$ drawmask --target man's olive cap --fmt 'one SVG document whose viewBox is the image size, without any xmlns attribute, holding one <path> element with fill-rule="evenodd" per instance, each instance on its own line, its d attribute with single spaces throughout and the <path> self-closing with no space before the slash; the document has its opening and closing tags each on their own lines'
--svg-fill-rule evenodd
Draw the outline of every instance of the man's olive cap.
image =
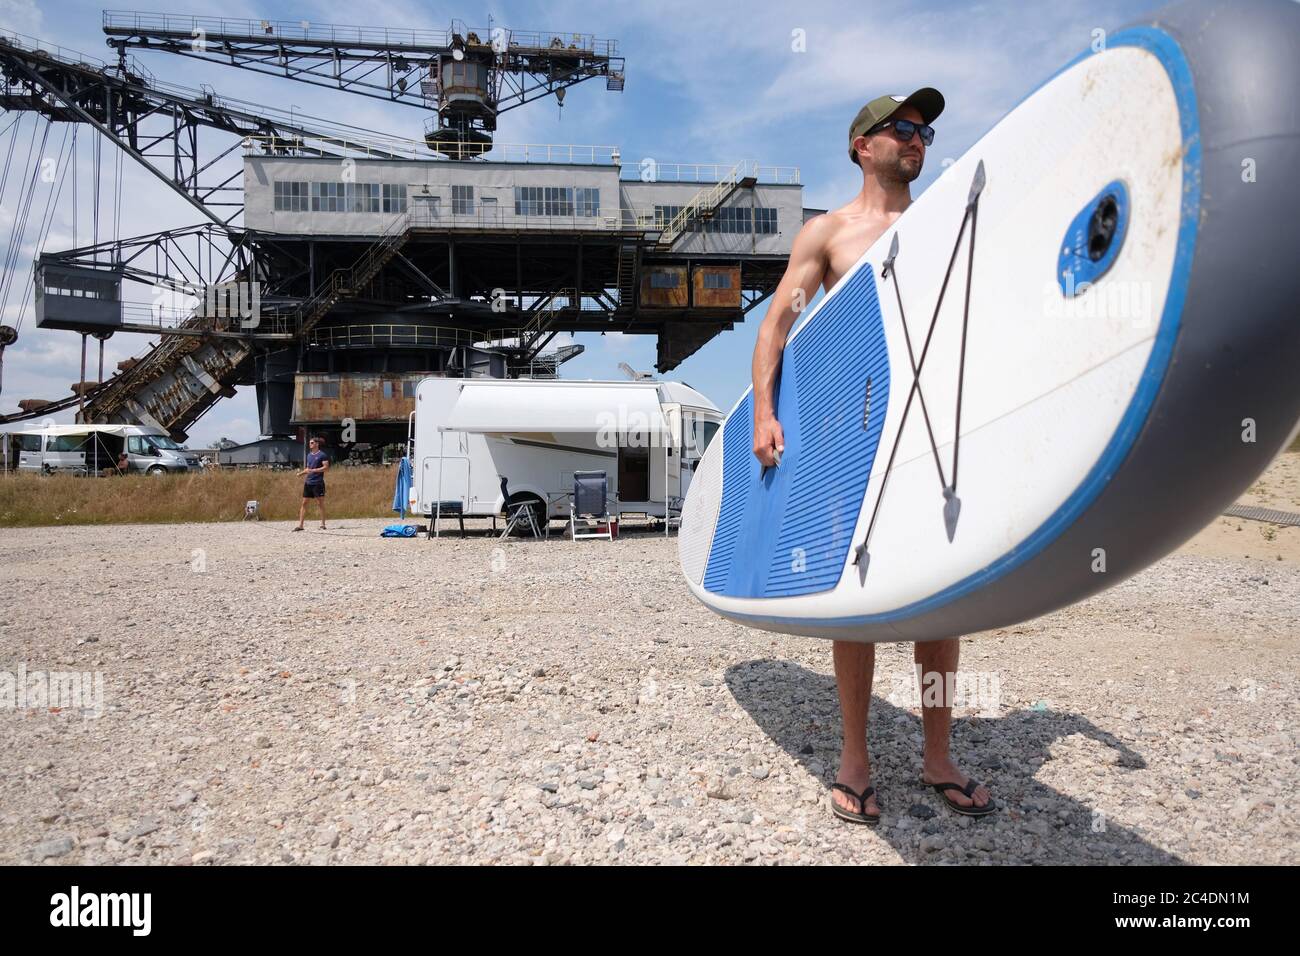
<svg viewBox="0 0 1300 956">
<path fill-rule="evenodd" d="M 893 95 L 883 95 L 868 102 L 857 114 L 851 124 L 849 134 L 849 159 L 857 165 L 856 153 L 852 145 L 853 140 L 873 127 L 889 118 L 893 113 L 907 105 L 915 107 L 921 115 L 924 123 L 930 124 L 944 111 L 945 99 L 937 89 L 926 87 L 917 90 L 909 96 Z"/>
</svg>

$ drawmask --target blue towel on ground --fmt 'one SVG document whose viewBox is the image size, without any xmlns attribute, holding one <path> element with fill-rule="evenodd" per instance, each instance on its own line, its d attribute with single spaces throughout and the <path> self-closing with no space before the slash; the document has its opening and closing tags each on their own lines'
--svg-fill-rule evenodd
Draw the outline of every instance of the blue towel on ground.
<svg viewBox="0 0 1300 956">
<path fill-rule="evenodd" d="M 417 533 L 417 526 L 413 525 L 406 525 L 396 524 L 387 526 L 381 531 L 381 536 L 388 537 L 414 537 Z"/>
</svg>

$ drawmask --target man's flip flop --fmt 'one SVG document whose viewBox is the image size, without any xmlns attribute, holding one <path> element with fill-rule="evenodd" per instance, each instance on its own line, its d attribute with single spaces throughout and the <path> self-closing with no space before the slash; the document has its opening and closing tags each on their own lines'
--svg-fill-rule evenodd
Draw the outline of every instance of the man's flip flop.
<svg viewBox="0 0 1300 956">
<path fill-rule="evenodd" d="M 995 811 L 997 807 L 994 801 L 990 798 L 989 802 L 983 806 L 972 805 L 968 806 L 961 805 L 949 797 L 945 791 L 956 790 L 973 801 L 973 793 L 981 784 L 973 778 L 969 778 L 965 786 L 950 782 L 934 784 L 921 780 L 923 784 L 930 786 L 941 795 L 948 807 L 958 814 L 975 817 L 982 817 Z"/>
<path fill-rule="evenodd" d="M 861 812 L 854 812 L 846 810 L 832 799 L 832 810 L 836 816 L 848 822 L 872 826 L 879 825 L 881 814 L 866 814 L 865 809 L 865 801 L 875 793 L 875 788 L 869 785 L 860 794 L 845 784 L 835 783 L 832 788 L 846 793 L 857 801 Z"/>
</svg>

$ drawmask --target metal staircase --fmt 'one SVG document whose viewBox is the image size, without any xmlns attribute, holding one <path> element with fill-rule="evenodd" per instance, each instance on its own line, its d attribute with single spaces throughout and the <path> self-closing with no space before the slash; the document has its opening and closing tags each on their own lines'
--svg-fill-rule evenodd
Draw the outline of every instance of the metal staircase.
<svg viewBox="0 0 1300 956">
<path fill-rule="evenodd" d="M 635 243 L 626 243 L 620 246 L 617 269 L 617 279 L 618 299 L 616 314 L 630 313 L 634 310 L 635 304 L 637 265 L 637 247 Z"/>
<path fill-rule="evenodd" d="M 532 317 L 522 330 L 520 344 L 525 349 L 526 361 L 532 362 L 538 355 L 543 347 L 551 341 L 555 334 L 551 329 L 558 312 L 563 308 L 580 308 L 577 290 L 573 288 L 563 288 L 551 292 L 540 306 L 534 308 Z M 566 302 L 566 306 L 556 305 L 561 298 Z"/>
<path fill-rule="evenodd" d="M 752 187 L 757 183 L 758 165 L 755 161 L 746 160 L 738 163 L 716 183 L 698 192 L 664 227 L 656 244 L 656 251 L 667 251 L 695 222 L 711 219 L 726 200 L 739 189 Z"/>
<path fill-rule="evenodd" d="M 300 334 L 310 332 L 320 321 L 341 298 L 357 294 L 370 282 L 383 266 L 393 258 L 406 242 L 410 234 L 410 214 L 398 217 L 393 222 L 352 266 L 335 270 L 316 293 L 300 305 L 296 313 L 297 329 Z"/>
<path fill-rule="evenodd" d="M 532 362 L 555 335 L 552 327 L 558 314 L 562 311 L 581 307 L 576 289 L 567 287 L 550 291 L 533 303 L 527 313 L 529 317 L 524 324 L 516 328 L 489 329 L 480 341 L 499 346 L 509 341 L 517 341 L 516 345 L 508 347 L 519 352 L 522 357 L 519 361 Z M 562 305 L 558 304 L 561 299 L 568 304 Z"/>
</svg>

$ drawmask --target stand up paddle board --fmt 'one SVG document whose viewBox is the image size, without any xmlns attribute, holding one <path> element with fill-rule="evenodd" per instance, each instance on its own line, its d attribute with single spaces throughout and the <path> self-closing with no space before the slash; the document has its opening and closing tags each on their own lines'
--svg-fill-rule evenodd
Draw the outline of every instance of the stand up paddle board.
<svg viewBox="0 0 1300 956">
<path fill-rule="evenodd" d="M 866 642 L 939 639 L 1001 627 L 1057 609 L 1119 582 L 1173 550 L 1233 502 L 1295 434 L 1300 417 L 1300 271 L 1293 262 L 1300 243 L 1300 113 L 1293 105 L 1300 82 L 1300 5 L 1282 0 L 1225 3 L 1191 0 L 1105 38 L 1104 48 L 1078 57 L 1026 98 L 938 179 L 803 318 L 787 341 L 775 398 L 786 442 L 780 465 L 763 469 L 753 455 L 753 391 L 741 398 L 704 455 L 684 506 L 678 550 L 687 584 L 701 601 L 727 618 L 768 630 Z"/>
</svg>

